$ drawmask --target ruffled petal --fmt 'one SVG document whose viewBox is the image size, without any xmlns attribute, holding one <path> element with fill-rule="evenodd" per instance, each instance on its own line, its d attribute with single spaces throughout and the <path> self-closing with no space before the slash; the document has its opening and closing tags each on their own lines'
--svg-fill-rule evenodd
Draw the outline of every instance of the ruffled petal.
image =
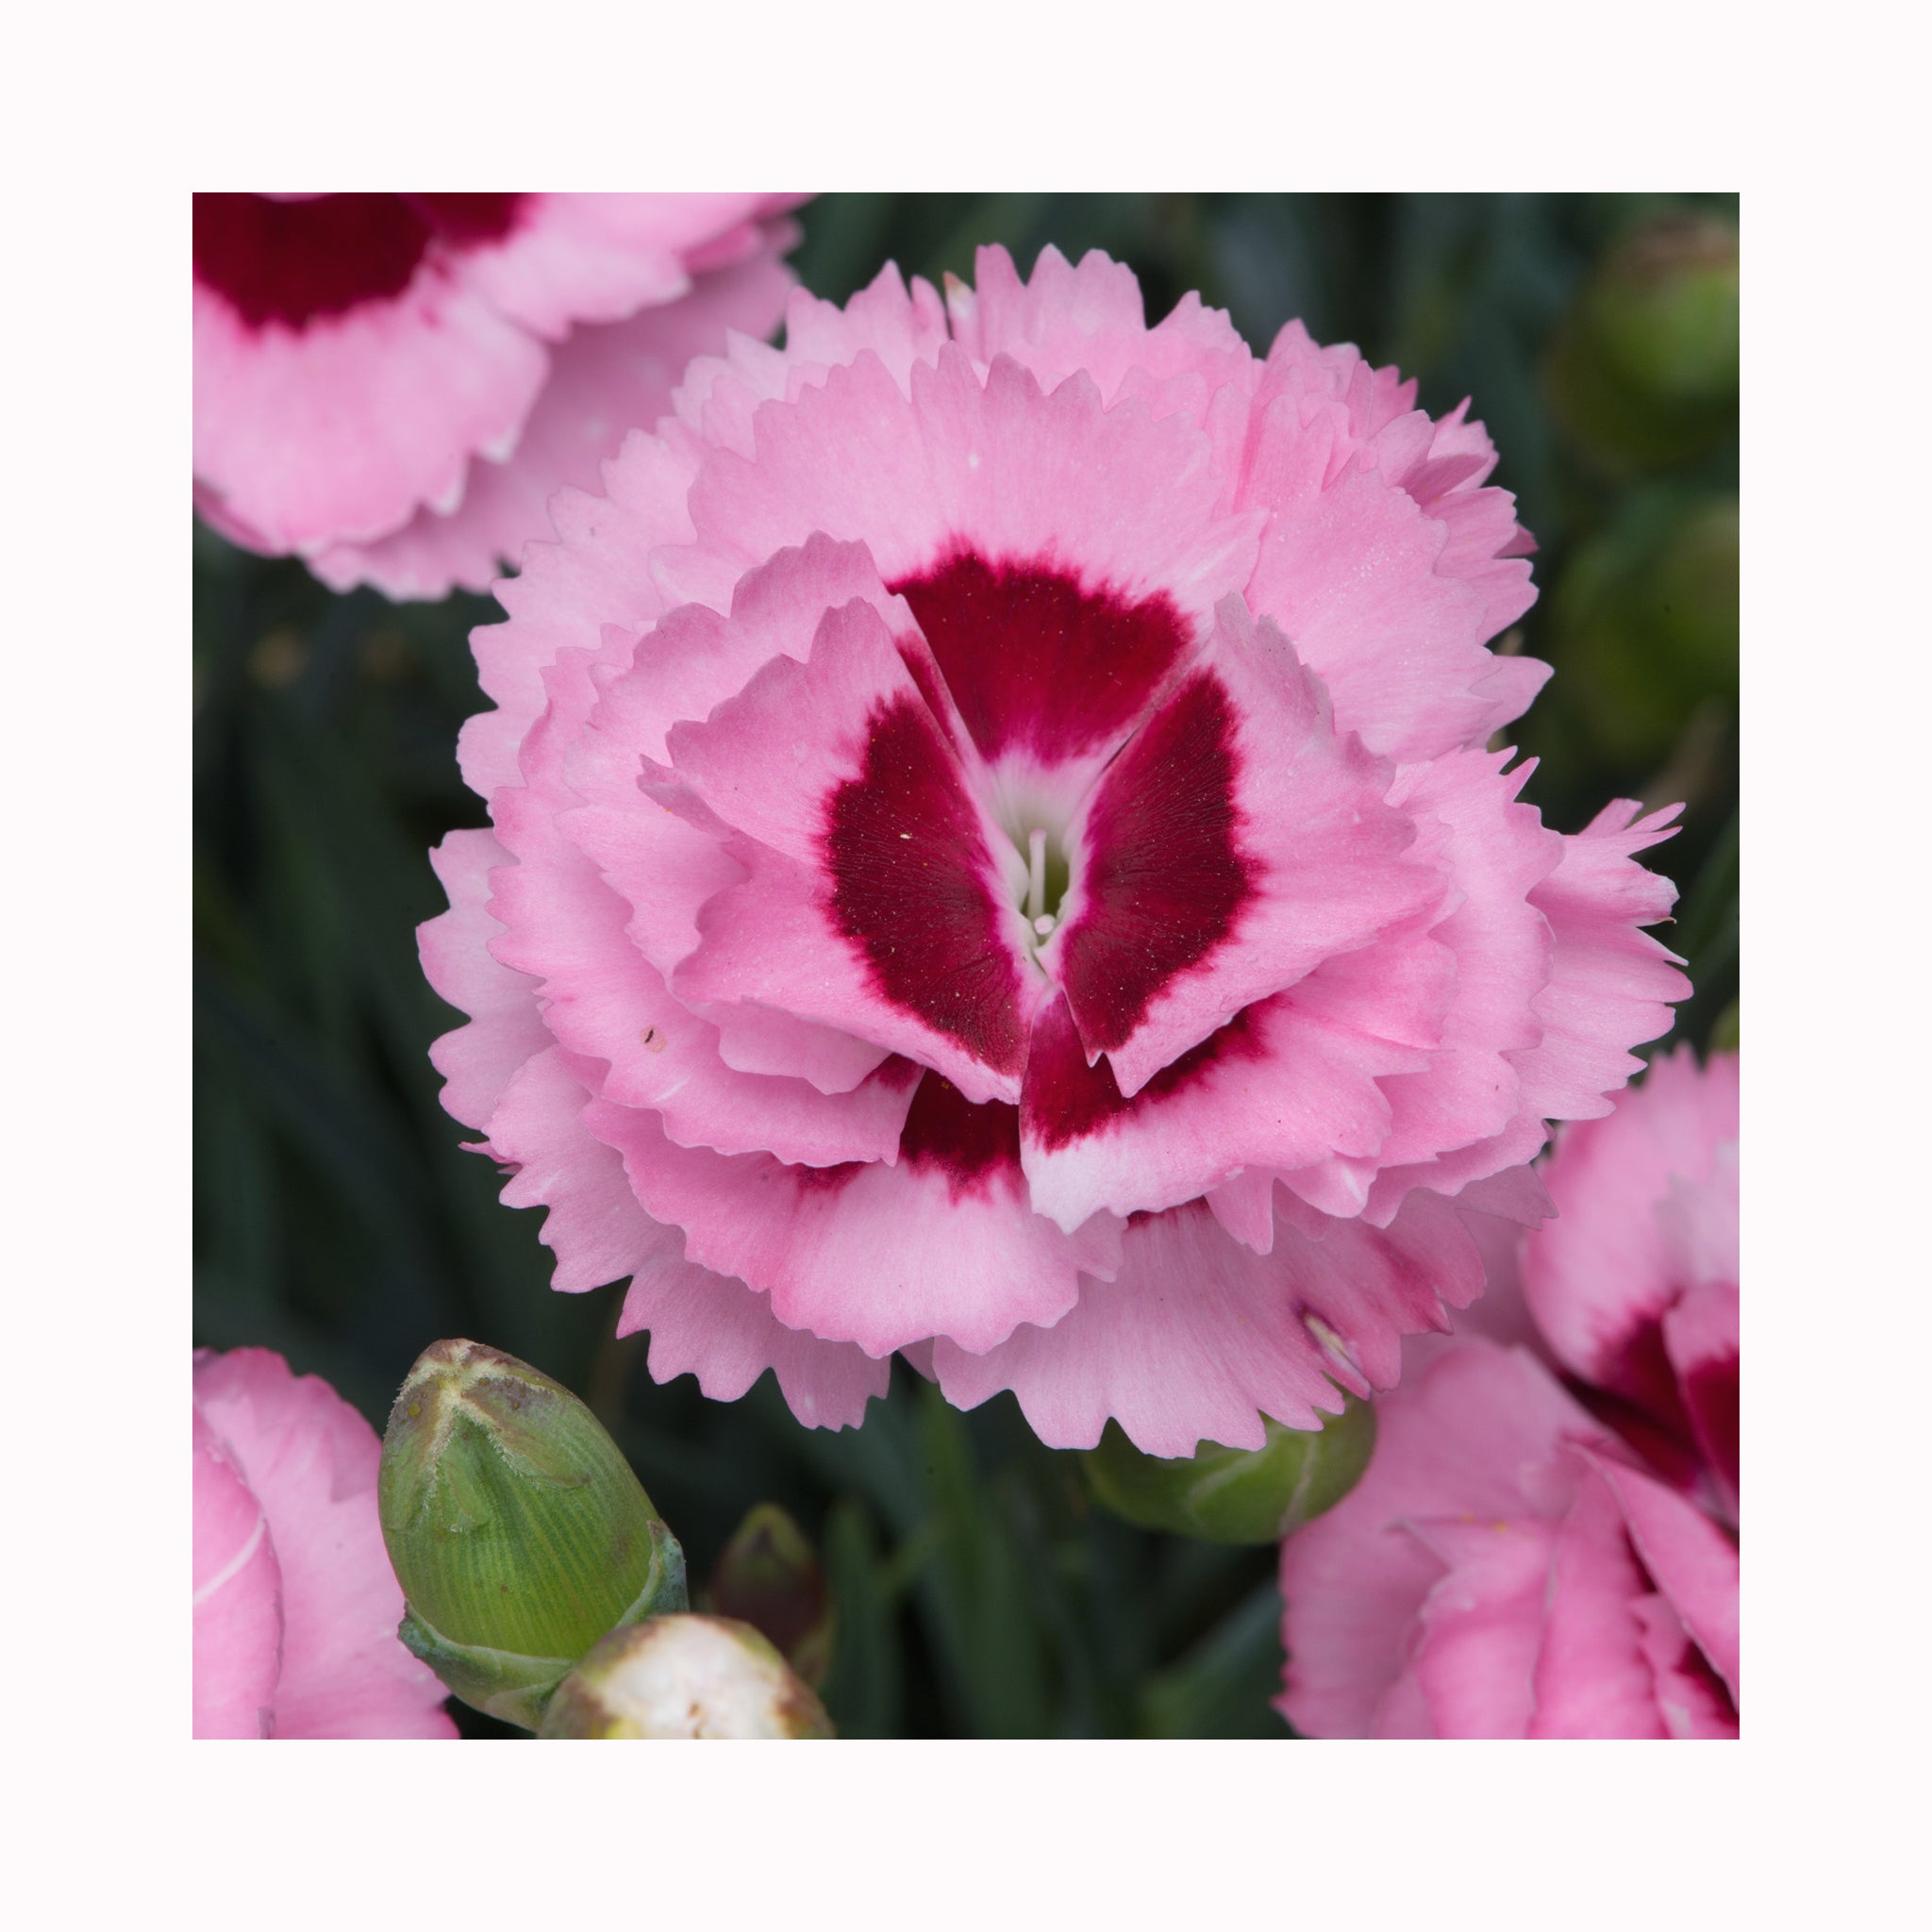
<svg viewBox="0 0 1932 1932">
<path fill-rule="evenodd" d="M 550 372 L 507 458 L 471 458 L 456 508 L 441 511 L 425 503 L 395 532 L 366 543 L 332 543 L 310 559 L 317 576 L 338 591 L 369 582 L 392 598 L 439 598 L 457 586 L 476 591 L 488 591 L 504 563 L 517 563 L 530 541 L 550 537 L 549 501 L 559 489 L 599 490 L 604 463 L 615 456 L 628 430 L 652 426 L 669 409 L 673 391 L 691 357 L 722 348 L 728 329 L 764 337 L 776 322 L 791 279 L 774 253 L 768 253 L 701 279 L 680 299 L 604 325 L 579 324 L 552 348 Z"/>
<path fill-rule="evenodd" d="M 1263 1416 L 1307 1429 L 1342 1406 L 1338 1385 L 1361 1391 L 1393 1382 L 1403 1332 L 1446 1324 L 1441 1303 L 1465 1304 L 1482 1285 L 1476 1253 L 1453 1210 L 1420 1204 L 1385 1232 L 1339 1225 L 1317 1242 L 1284 1225 L 1265 1257 L 1232 1239 L 1200 1203 L 1135 1221 L 1125 1229 L 1117 1277 L 1083 1287 L 1078 1304 L 1049 1328 L 1024 1326 L 998 1347 L 975 1355 L 942 1338 L 934 1349 L 934 1366 L 948 1400 L 968 1408 L 1010 1387 L 1040 1439 L 1052 1447 L 1092 1448 L 1110 1415 L 1145 1453 L 1191 1457 L 1204 1440 L 1253 1450 L 1264 1442 Z"/>
<path fill-rule="evenodd" d="M 874 1357 L 939 1333 L 982 1350 L 1006 1339 L 1020 1322 L 1053 1322 L 1074 1303 L 1081 1273 L 1111 1275 L 1121 1253 L 1120 1223 L 1103 1214 L 1071 1236 L 1026 1208 L 1013 1108 L 969 1105 L 937 1074 L 926 1074 L 914 1098 L 897 1164 L 849 1165 L 828 1170 L 788 1166 L 767 1157 L 724 1158 L 669 1142 L 650 1113 L 596 1104 L 585 1111 L 589 1128 L 621 1153 L 633 1192 L 653 1216 L 684 1228 L 688 1257 L 767 1291 L 778 1320 L 831 1341 L 855 1341 Z"/>
<path fill-rule="evenodd" d="M 298 333 L 278 325 L 250 328 L 221 296 L 197 284 L 194 293 L 194 475 L 226 534 L 255 549 L 313 553 L 337 541 L 375 539 L 403 525 L 421 503 L 452 505 L 460 492 L 471 450 L 509 446 L 550 371 L 545 349 L 431 263 L 399 298 L 325 317 Z"/>
<path fill-rule="evenodd" d="M 547 1208 L 541 1238 L 558 1256 L 553 1287 L 575 1292 L 630 1276 L 617 1333 L 652 1332 L 647 1365 L 657 1382 L 692 1373 L 706 1396 L 729 1401 L 741 1395 L 770 1367 L 793 1412 L 807 1426 L 858 1426 L 871 1396 L 885 1394 L 890 1364 L 872 1360 L 858 1348 L 787 1328 L 773 1316 L 769 1299 L 738 1280 L 686 1261 L 679 1230 L 652 1220 L 641 1208 L 616 1151 L 591 1135 L 582 1118 L 592 1097 L 567 1055 L 554 1050 L 532 1062 L 517 1082 L 496 1124 L 503 1157 L 520 1164 L 502 1195 L 508 1205 Z"/>
<path fill-rule="evenodd" d="M 1528 1354 L 1473 1341 L 1444 1355 L 1377 1404 L 1378 1432 L 1373 1461 L 1359 1483 L 1339 1505 L 1294 1533 L 1283 1545 L 1281 1567 L 1288 1667 L 1280 1707 L 1296 1729 L 1315 1738 L 1428 1734 L 1414 1727 L 1419 1699 L 1410 1667 L 1414 1622 L 1446 1568 L 1413 1534 L 1391 1534 L 1405 1524 L 1472 1519 L 1478 1524 L 1560 1514 L 1574 1488 L 1558 1456 L 1566 1441 L 1607 1442 L 1607 1435 Z"/>
<path fill-rule="evenodd" d="M 1737 1704 L 1740 1691 L 1740 1645 L 1739 1624 L 1740 1565 L 1738 1551 L 1709 1516 L 1669 1488 L 1606 1453 L 1585 1452 L 1589 1461 L 1616 1495 L 1638 1556 L 1661 1594 L 1667 1599 Z"/>
<path fill-rule="evenodd" d="M 510 857 L 489 831 L 452 831 L 429 858 L 450 901 L 450 909 L 418 927 L 419 953 L 426 978 L 443 999 L 470 1016 L 470 1024 L 440 1037 L 430 1047 L 430 1059 L 446 1079 L 441 1097 L 445 1108 L 461 1123 L 481 1131 L 511 1077 L 527 1060 L 552 1043 L 537 1000 L 539 981 L 498 962 L 489 946 L 506 928 L 487 912 L 491 868 L 510 862 Z"/>
</svg>

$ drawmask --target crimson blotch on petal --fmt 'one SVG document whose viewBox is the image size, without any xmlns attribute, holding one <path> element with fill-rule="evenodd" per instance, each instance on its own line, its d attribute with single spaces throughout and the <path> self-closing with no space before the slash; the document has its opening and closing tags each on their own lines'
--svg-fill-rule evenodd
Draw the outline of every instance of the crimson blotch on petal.
<svg viewBox="0 0 1932 1932">
<path fill-rule="evenodd" d="M 472 1022 L 437 1044 L 447 1105 L 513 1173 L 505 1199 L 546 1208 L 560 1289 L 630 1276 L 625 1324 L 652 1329 L 651 1370 L 733 1397 L 768 1365 L 801 1420 L 854 1424 L 903 1348 L 962 1407 L 1009 1388 L 1048 1444 L 1091 1448 L 1110 1419 L 1147 1455 L 1262 1449 L 1269 1421 L 1302 1429 L 1396 1377 L 1403 1334 L 1443 1325 L 1484 1279 L 1467 1212 L 1537 1220 L 1544 1202 L 1526 1174 L 1553 1118 L 1601 1115 L 1686 984 L 1646 925 L 1667 915 L 1672 889 L 1634 861 L 1670 820 L 1620 803 L 1576 838 L 1544 828 L 1490 736 L 1524 711 L 1547 672 L 1488 646 L 1530 603 L 1528 549 L 1480 424 L 1419 411 L 1412 385 L 1290 325 L 1262 359 L 1192 296 L 1151 330 L 1123 265 L 1043 252 L 1028 282 L 993 248 L 945 296 L 890 269 L 842 308 L 792 292 L 782 352 L 741 339 L 691 365 L 664 420 L 628 439 L 596 495 L 568 491 L 474 646 L 491 709 L 465 727 L 461 760 L 494 831 L 453 833 L 437 858 L 452 906 L 421 935 L 429 978 Z"/>
<path fill-rule="evenodd" d="M 193 205 L 194 494 L 197 509 L 229 539 L 254 551 L 299 555 L 334 590 L 369 582 L 392 597 L 441 597 L 457 585 L 478 591 L 533 538 L 550 534 L 545 504 L 558 488 L 591 486 L 631 425 L 657 421 L 690 358 L 724 348 L 733 329 L 762 337 L 775 325 L 791 278 L 778 258 L 796 230 L 779 217 L 799 196 L 740 194 L 356 193 L 308 195 L 201 193 Z"/>
</svg>

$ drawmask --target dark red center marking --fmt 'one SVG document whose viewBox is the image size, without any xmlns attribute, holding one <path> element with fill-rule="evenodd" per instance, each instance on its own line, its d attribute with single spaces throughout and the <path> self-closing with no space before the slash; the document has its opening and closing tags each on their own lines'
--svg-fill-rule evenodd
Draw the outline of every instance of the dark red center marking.
<svg viewBox="0 0 1932 1932">
<path fill-rule="evenodd" d="M 1040 564 L 991 564 L 972 552 L 958 552 L 921 576 L 891 586 L 909 603 L 979 751 L 991 760 L 1008 748 L 1025 748 L 1049 764 L 1092 750 L 1126 729 L 1145 707 L 1185 649 L 1189 633 L 1178 610 L 1165 593 L 1139 602 L 1084 589 L 1074 575 Z"/>
<path fill-rule="evenodd" d="M 1108 1062 L 1103 1057 L 1090 1067 L 1063 1000 L 1056 999 L 1036 1022 L 1022 1092 L 1021 1110 L 1026 1136 L 1048 1153 L 1103 1129 L 1112 1121 L 1191 1085 L 1220 1061 L 1259 1058 L 1264 1047 L 1252 1020 L 1256 1008 L 1242 1008 L 1228 1024 L 1155 1074 L 1131 1101 L 1123 1097 Z"/>
<path fill-rule="evenodd" d="M 213 193 L 193 197 L 193 258 L 195 278 L 225 298 L 251 328 L 275 322 L 298 329 L 316 320 L 396 296 L 408 287 L 433 240 L 458 249 L 499 239 L 514 226 L 523 194 L 338 194 L 285 203 L 252 194 Z"/>
<path fill-rule="evenodd" d="M 1699 1364 L 1682 1379 L 1682 1394 L 1696 1439 L 1714 1469 L 1736 1493 L 1740 1480 L 1740 1360 L 1737 1355 L 1727 1355 Z"/>
<path fill-rule="evenodd" d="M 1087 1046 L 1114 1049 L 1129 1039 L 1155 995 L 1174 976 L 1199 964 L 1228 938 L 1253 891 L 1254 864 L 1239 849 L 1234 789 L 1238 769 L 1233 708 L 1220 680 L 1205 670 L 1191 675 L 1108 767 L 1090 814 L 1084 880 L 1088 903 L 1063 942 L 1061 979 Z"/>
<path fill-rule="evenodd" d="M 953 1199 L 984 1187 L 992 1175 L 1020 1171 L 1019 1108 L 1004 1103 L 972 1104 L 944 1077 L 928 1070 L 915 1094 L 900 1141 L 901 1160 L 914 1167 L 938 1167 L 944 1174 Z"/>
<path fill-rule="evenodd" d="M 828 805 L 824 857 L 839 929 L 862 949 L 876 993 L 958 1042 L 984 1065 L 1001 1073 L 1019 1074 L 1027 1047 L 1020 1019 L 1018 965 L 1000 938 L 1001 911 L 985 877 L 986 857 L 980 824 L 961 783 L 958 766 L 927 708 L 908 694 L 879 705 L 868 722 L 869 741 L 860 774 L 838 788 Z"/>
</svg>

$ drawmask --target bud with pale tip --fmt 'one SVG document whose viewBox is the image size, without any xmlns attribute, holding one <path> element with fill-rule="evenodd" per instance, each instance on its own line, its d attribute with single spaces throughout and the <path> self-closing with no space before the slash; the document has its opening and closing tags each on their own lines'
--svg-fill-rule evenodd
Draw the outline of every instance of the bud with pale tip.
<svg viewBox="0 0 1932 1932">
<path fill-rule="evenodd" d="M 650 1739 L 825 1739 L 835 1735 L 824 1707 L 769 1641 L 750 1625 L 731 1618 L 687 1614 L 662 1616 L 613 1632 L 591 1649 L 551 1698 L 539 1735 L 547 1739 L 645 1740 Z"/>
</svg>

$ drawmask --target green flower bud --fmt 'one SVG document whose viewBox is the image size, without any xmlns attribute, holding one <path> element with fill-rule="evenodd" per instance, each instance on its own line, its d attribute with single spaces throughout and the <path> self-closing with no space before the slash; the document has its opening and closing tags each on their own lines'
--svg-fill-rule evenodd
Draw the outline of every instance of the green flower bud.
<svg viewBox="0 0 1932 1932">
<path fill-rule="evenodd" d="M 1731 429 L 1738 404 L 1740 287 L 1738 232 L 1728 222 L 1706 215 L 1676 215 L 1650 223 L 1612 247 L 1590 277 L 1553 340 L 1546 374 L 1553 408 L 1581 446 L 1614 468 L 1671 463 L 1708 447 Z"/>
<path fill-rule="evenodd" d="M 556 1381 L 520 1360 L 471 1341 L 438 1341 L 420 1357 L 395 1401 L 385 1436 L 378 1488 L 381 1528 L 408 1607 L 398 1635 L 463 1702 L 504 1720 L 534 1730 L 555 1686 L 605 1632 L 687 1605 L 683 1554 L 619 1449 L 583 1403 Z"/>
<path fill-rule="evenodd" d="M 1271 1544 L 1338 1502 L 1351 1490 L 1368 1465 L 1376 1434 L 1373 1405 L 1350 1396 L 1341 1415 L 1329 1417 L 1320 1430 L 1296 1430 L 1264 1418 L 1267 1441 L 1259 1450 L 1246 1451 L 1204 1441 L 1192 1457 L 1161 1458 L 1141 1453 L 1115 1423 L 1109 1422 L 1097 1447 L 1081 1455 L 1092 1489 L 1107 1507 L 1135 1524 L 1224 1543 Z"/>
<path fill-rule="evenodd" d="M 1557 585 L 1553 605 L 1554 650 L 1573 709 L 1605 754 L 1632 766 L 1661 758 L 1674 748 L 1689 716 L 1707 698 L 1734 708 L 1739 683 L 1740 604 L 1740 527 L 1738 500 L 1730 495 L 1700 495 L 1661 484 L 1630 492 L 1613 523 L 1577 549 Z"/>
<path fill-rule="evenodd" d="M 705 1609 L 750 1624 L 769 1639 L 805 1680 L 815 1688 L 822 1686 L 831 1659 L 835 1619 L 817 1553 L 788 1513 L 776 1504 L 762 1503 L 750 1510 L 717 1560 L 705 1594 Z"/>
<path fill-rule="evenodd" d="M 594 1645 L 555 1691 L 538 1734 L 545 1739 L 823 1739 L 836 1735 L 822 1703 L 769 1641 L 751 1626 L 730 1618 L 687 1614 L 661 1616 L 614 1632 Z"/>
</svg>

